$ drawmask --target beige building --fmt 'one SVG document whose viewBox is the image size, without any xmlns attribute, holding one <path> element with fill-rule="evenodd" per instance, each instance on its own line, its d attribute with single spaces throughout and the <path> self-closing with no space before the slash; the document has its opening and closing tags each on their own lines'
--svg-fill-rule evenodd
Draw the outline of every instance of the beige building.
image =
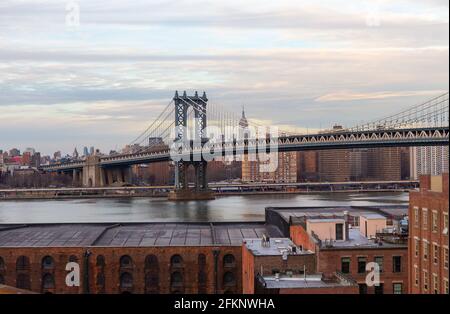
<svg viewBox="0 0 450 314">
<path fill-rule="evenodd" d="M 297 156 L 296 152 L 291 152 L 281 153 L 277 152 L 275 153 L 271 153 L 262 160 L 258 155 L 254 154 L 248 155 L 244 155 L 242 159 L 242 182 L 262 182 L 285 183 L 293 183 L 297 182 Z M 245 116 L 245 113 L 243 109 L 239 125 L 243 130 L 243 134 L 246 134 L 245 129 L 248 128 L 248 122 Z M 270 164 L 275 165 L 275 167 L 269 166 Z M 271 172 L 266 170 L 270 168 Z"/>
<path fill-rule="evenodd" d="M 429 147 L 412 147 L 410 150 L 410 176 L 414 179 L 418 179 L 422 175 L 440 175 L 443 173 L 448 173 L 449 169 L 449 146 L 431 146 Z"/>
</svg>

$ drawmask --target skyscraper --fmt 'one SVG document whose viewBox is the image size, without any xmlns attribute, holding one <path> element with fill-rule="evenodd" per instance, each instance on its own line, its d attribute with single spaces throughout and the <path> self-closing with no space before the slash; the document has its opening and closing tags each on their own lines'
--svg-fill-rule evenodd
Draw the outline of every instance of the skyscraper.
<svg viewBox="0 0 450 314">
<path fill-rule="evenodd" d="M 410 176 L 415 179 L 418 179 L 422 175 L 440 175 L 443 173 L 448 173 L 449 169 L 449 146 L 428 146 L 426 147 L 412 147 L 410 150 L 410 166 L 411 164 Z"/>
</svg>

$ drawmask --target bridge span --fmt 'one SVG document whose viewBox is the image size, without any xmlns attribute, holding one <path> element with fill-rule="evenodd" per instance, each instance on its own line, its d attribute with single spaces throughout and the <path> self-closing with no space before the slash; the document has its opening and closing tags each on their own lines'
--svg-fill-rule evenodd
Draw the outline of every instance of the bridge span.
<svg viewBox="0 0 450 314">
<path fill-rule="evenodd" d="M 158 150 L 150 145 L 141 151 L 133 154 L 106 156 L 90 156 L 86 160 L 43 166 L 39 169 L 46 172 L 63 172 L 70 173 L 75 181 L 81 181 L 84 187 L 103 187 L 115 184 L 125 184 L 131 182 L 131 165 L 175 160 L 175 192 L 190 198 L 209 198 L 211 194 L 206 181 L 206 167 L 208 160 L 230 156 L 237 157 L 248 154 L 272 152 L 287 152 L 298 151 L 385 147 L 444 146 L 449 145 L 448 104 L 448 93 L 432 99 L 423 104 L 412 107 L 397 114 L 371 123 L 347 129 L 323 131 L 315 134 L 292 134 L 261 138 L 250 138 L 227 140 L 218 140 L 207 138 L 204 133 L 207 121 L 206 108 L 207 99 L 205 94 L 190 97 L 185 94 L 181 97 L 176 93 L 174 100 L 175 121 L 170 125 L 175 127 L 175 138 L 168 138 L 166 146 Z M 192 110 L 195 115 L 195 134 L 197 141 L 186 140 L 183 128 L 187 126 L 188 109 Z M 189 186 L 186 175 L 187 167 L 194 165 L 195 173 L 194 190 Z M 149 132 L 152 137 L 156 134 Z"/>
</svg>

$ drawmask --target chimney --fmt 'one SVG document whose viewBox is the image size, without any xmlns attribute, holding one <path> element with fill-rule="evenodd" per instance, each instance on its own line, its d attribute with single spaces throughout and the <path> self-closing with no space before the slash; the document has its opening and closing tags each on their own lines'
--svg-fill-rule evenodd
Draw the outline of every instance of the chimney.
<svg viewBox="0 0 450 314">
<path fill-rule="evenodd" d="M 345 240 L 347 241 L 349 238 L 349 213 L 348 211 L 344 211 L 345 230 Z"/>
</svg>

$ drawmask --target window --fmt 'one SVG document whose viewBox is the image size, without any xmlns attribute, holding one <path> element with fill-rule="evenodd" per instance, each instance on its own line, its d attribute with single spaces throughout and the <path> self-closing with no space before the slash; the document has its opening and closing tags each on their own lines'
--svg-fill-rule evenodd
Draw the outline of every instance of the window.
<svg viewBox="0 0 450 314">
<path fill-rule="evenodd" d="M 199 254 L 198 257 L 198 263 L 199 267 L 205 267 L 207 263 L 206 261 L 206 257 L 205 254 Z"/>
<path fill-rule="evenodd" d="M 104 267 L 105 265 L 105 259 L 103 255 L 98 255 L 96 259 L 96 266 L 100 267 Z"/>
<path fill-rule="evenodd" d="M 183 260 L 181 256 L 179 255 L 173 255 L 171 258 L 171 266 L 174 267 L 181 267 L 183 262 Z"/>
<path fill-rule="evenodd" d="M 437 232 L 438 230 L 438 215 L 437 211 L 433 211 L 432 214 L 432 232 Z"/>
<path fill-rule="evenodd" d="M 97 274 L 96 279 L 96 285 L 100 286 L 104 286 L 105 284 L 105 277 L 103 273 L 104 272 L 101 272 Z"/>
<path fill-rule="evenodd" d="M 364 257 L 358 257 L 358 273 L 361 274 L 366 272 L 366 258 Z"/>
<path fill-rule="evenodd" d="M 423 287 L 426 292 L 428 289 L 429 282 L 428 273 L 429 272 L 425 271 L 423 273 Z"/>
<path fill-rule="evenodd" d="M 417 227 L 419 226 L 419 209 L 418 207 L 414 207 L 414 226 Z"/>
<path fill-rule="evenodd" d="M 127 255 L 125 255 L 120 258 L 120 267 L 123 268 L 129 268 L 133 266 L 133 262 L 131 257 Z"/>
<path fill-rule="evenodd" d="M 233 285 L 235 285 L 235 277 L 233 273 L 231 272 L 227 272 L 224 274 L 223 281 L 224 285 L 228 286 Z"/>
<path fill-rule="evenodd" d="M 439 260 L 439 248 L 437 244 L 434 244 L 433 247 L 433 260 L 434 264 L 438 264 Z"/>
<path fill-rule="evenodd" d="M 120 285 L 121 289 L 129 289 L 133 287 L 133 277 L 130 273 L 126 272 L 124 274 L 123 272 L 121 276 L 120 277 Z"/>
<path fill-rule="evenodd" d="M 376 257 L 375 257 L 374 261 L 377 265 L 378 263 L 380 273 L 384 272 L 383 271 L 383 266 L 384 258 L 382 256 L 378 256 Z"/>
<path fill-rule="evenodd" d="M 205 286 L 206 282 L 207 282 L 206 267 L 207 262 L 206 261 L 206 256 L 203 254 L 199 254 L 198 257 L 198 281 L 199 285 L 204 286 Z M 202 289 L 200 289 L 199 293 L 206 293 L 206 291 L 203 286 Z M 225 265 L 227 264 L 226 262 L 225 255 L 224 259 L 224 263 Z"/>
<path fill-rule="evenodd" d="M 205 272 L 206 271 L 200 270 L 198 273 L 198 281 L 199 285 L 205 285 L 207 281 L 207 276 Z"/>
<path fill-rule="evenodd" d="M 145 276 L 145 289 L 146 293 L 149 293 L 154 294 L 159 293 L 159 274 L 157 273 L 147 273 Z"/>
<path fill-rule="evenodd" d="M 429 246 L 428 242 L 424 240 L 423 245 L 423 256 L 424 260 L 427 260 L 429 255 Z"/>
<path fill-rule="evenodd" d="M 51 289 L 55 288 L 55 284 L 54 277 L 52 274 L 47 273 L 43 275 L 42 282 L 42 288 L 45 289 Z"/>
<path fill-rule="evenodd" d="M 443 250 L 443 256 L 444 262 L 443 260 L 444 268 L 447 269 L 449 268 L 449 252 L 448 247 L 444 247 Z"/>
<path fill-rule="evenodd" d="M 393 271 L 394 273 L 398 273 L 402 272 L 402 260 L 401 256 L 393 256 Z"/>
<path fill-rule="evenodd" d="M 223 259 L 223 265 L 226 267 L 234 267 L 235 265 L 235 257 L 231 254 L 226 254 Z"/>
<path fill-rule="evenodd" d="M 448 235 L 449 222 L 448 219 L 448 213 L 443 213 L 443 233 L 446 235 Z"/>
<path fill-rule="evenodd" d="M 448 279 L 444 278 L 444 290 L 445 294 L 449 294 L 449 283 Z"/>
<path fill-rule="evenodd" d="M 343 237 L 344 232 L 343 231 L 344 227 L 342 223 L 338 224 L 336 224 L 335 231 L 336 234 L 335 235 L 336 240 L 341 240 L 345 239 Z"/>
<path fill-rule="evenodd" d="M 341 258 L 341 272 L 345 274 L 349 274 L 350 272 L 351 259 L 348 257 L 343 257 L 345 258 Z"/>
<path fill-rule="evenodd" d="M 393 294 L 402 294 L 403 292 L 403 284 L 401 283 L 393 283 Z"/>
<path fill-rule="evenodd" d="M 426 231 L 428 224 L 428 211 L 427 209 L 423 209 L 422 212 L 422 220 L 423 218 L 422 223 L 423 229 L 425 229 Z"/>
<path fill-rule="evenodd" d="M 439 283 L 437 274 L 433 274 L 433 282 L 434 294 L 439 294 Z"/>
<path fill-rule="evenodd" d="M 174 286 L 179 286 L 183 285 L 183 277 L 181 273 L 179 272 L 173 272 L 171 275 L 171 285 Z"/>
<path fill-rule="evenodd" d="M 158 259 L 157 256 L 153 255 L 150 255 L 146 256 L 145 263 L 145 269 L 151 269 L 155 270 L 159 269 Z"/>
<path fill-rule="evenodd" d="M 28 257 L 24 256 L 19 256 L 16 262 L 16 270 L 18 271 L 22 271 L 29 270 L 30 266 L 30 263 Z"/>
<path fill-rule="evenodd" d="M 417 265 L 415 265 L 414 268 L 415 284 L 417 287 L 419 284 L 419 273 Z"/>
<path fill-rule="evenodd" d="M 42 268 L 45 269 L 50 269 L 54 268 L 54 261 L 52 257 L 50 256 L 45 256 L 42 260 Z"/>
<path fill-rule="evenodd" d="M 359 293 L 362 294 L 367 294 L 367 285 L 365 284 L 358 284 L 359 288 Z"/>
<path fill-rule="evenodd" d="M 16 278 L 16 287 L 20 289 L 23 289 L 30 290 L 31 284 L 30 282 L 30 278 L 28 274 L 18 274 Z"/>
<path fill-rule="evenodd" d="M 420 240 L 416 238 L 414 239 L 415 243 L 415 256 L 418 257 L 419 257 L 420 247 Z"/>
<path fill-rule="evenodd" d="M 378 284 L 380 285 L 375 285 L 374 288 L 375 290 L 375 294 L 384 294 L 384 284 L 382 283 Z"/>
<path fill-rule="evenodd" d="M 1 256 L 0 259 L 0 270 L 4 270 L 5 268 L 5 263 L 3 258 Z"/>
</svg>

